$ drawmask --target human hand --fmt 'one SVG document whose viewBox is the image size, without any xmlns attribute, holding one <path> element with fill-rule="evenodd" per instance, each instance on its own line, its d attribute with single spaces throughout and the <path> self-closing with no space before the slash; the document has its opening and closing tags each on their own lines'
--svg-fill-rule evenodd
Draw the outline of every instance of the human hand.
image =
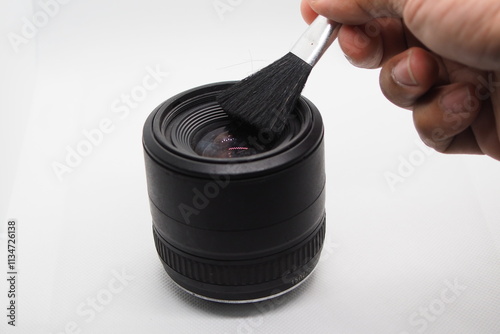
<svg viewBox="0 0 500 334">
<path fill-rule="evenodd" d="M 393 103 L 401 107 L 413 110 L 413 118 L 415 126 L 424 143 L 440 152 L 449 153 L 484 154 L 500 160 L 500 4 L 497 0 L 464 0 L 460 1 L 448 0 L 435 1 L 430 0 L 302 0 L 301 9 L 304 19 L 309 23 L 319 14 L 343 24 L 338 35 L 338 41 L 347 58 L 356 66 L 364 68 L 381 68 L 380 83 L 383 94 Z"/>
</svg>

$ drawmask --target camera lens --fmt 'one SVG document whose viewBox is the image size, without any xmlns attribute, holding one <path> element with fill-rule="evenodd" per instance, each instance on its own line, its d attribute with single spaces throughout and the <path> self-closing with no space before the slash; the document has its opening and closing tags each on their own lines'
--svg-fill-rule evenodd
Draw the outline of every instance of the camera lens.
<svg viewBox="0 0 500 334">
<path fill-rule="evenodd" d="M 284 132 L 277 134 L 268 129 L 257 129 L 229 117 L 216 102 L 216 96 L 234 82 L 212 84 L 192 89 L 174 96 L 157 107 L 146 120 L 143 133 L 143 141 L 148 191 L 153 224 L 153 237 L 159 257 L 168 275 L 182 288 L 192 294 L 208 300 L 233 303 L 251 302 L 271 298 L 293 289 L 308 277 L 318 262 L 325 235 L 325 181 L 322 119 L 316 107 L 302 96 L 286 122 Z"/>
</svg>

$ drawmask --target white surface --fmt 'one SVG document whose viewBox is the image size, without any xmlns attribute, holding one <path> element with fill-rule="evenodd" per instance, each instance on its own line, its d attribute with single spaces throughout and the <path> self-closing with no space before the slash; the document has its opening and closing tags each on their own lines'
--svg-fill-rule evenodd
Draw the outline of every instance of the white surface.
<svg viewBox="0 0 500 334">
<path fill-rule="evenodd" d="M 23 20 L 40 10 L 39 2 L 12 0 L 0 4 L 2 69 L 1 129 L 0 232 L 5 233 L 8 217 L 19 221 L 19 294 L 18 327 L 6 326 L 5 311 L 1 312 L 1 333 L 283 333 L 410 334 L 419 333 L 500 334 L 500 163 L 484 157 L 439 155 L 422 149 L 412 123 L 410 112 L 396 108 L 384 99 L 378 87 L 378 72 L 351 68 L 335 43 L 314 70 L 303 93 L 321 109 L 326 127 L 328 236 L 320 264 L 310 280 L 293 292 L 266 304 L 237 306 L 220 305 L 198 300 L 177 289 L 164 272 L 153 245 L 143 163 L 141 133 L 144 120 L 157 105 L 175 93 L 207 83 L 239 79 L 283 56 L 306 27 L 300 16 L 299 1 L 274 0 L 122 1 L 74 0 L 60 6 L 58 13 L 15 53 L 6 37 L 9 32 L 21 33 Z M 107 118 L 109 131 L 87 157 L 60 181 L 51 167 L 55 161 L 64 163 L 68 146 L 74 149 L 85 138 L 82 131 L 94 129 Z M 151 69 L 170 73 L 128 112 L 120 98 L 140 87 Z M 385 177 L 387 172 L 398 173 L 402 159 L 411 159 L 418 165 L 405 171 L 404 181 L 391 189 Z M 111 295 L 97 313 L 89 304 L 94 298 Z M 7 285 L 3 277 L 0 282 L 0 306 L 5 310 Z M 1 236 L 0 267 L 5 275 L 5 234 Z M 219 16 L 215 8 L 216 3 L 229 3 L 232 9 Z M 117 289 L 117 276 L 125 276 L 125 282 Z"/>
</svg>

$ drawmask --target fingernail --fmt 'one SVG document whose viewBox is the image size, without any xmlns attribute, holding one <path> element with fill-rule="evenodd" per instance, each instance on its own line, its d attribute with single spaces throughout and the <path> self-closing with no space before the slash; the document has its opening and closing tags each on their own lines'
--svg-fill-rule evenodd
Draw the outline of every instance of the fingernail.
<svg viewBox="0 0 500 334">
<path fill-rule="evenodd" d="M 346 55 L 344 55 L 345 57 L 349 62 L 350 63 L 353 65 L 355 65 L 353 59 L 350 57 Z"/>
<path fill-rule="evenodd" d="M 398 84 L 402 86 L 417 86 L 418 84 L 413 73 L 410 64 L 412 53 L 411 51 L 406 58 L 399 61 L 399 63 L 393 68 L 392 73 L 393 80 Z"/>
<path fill-rule="evenodd" d="M 347 60 L 353 65 L 357 67 L 362 68 L 370 69 L 378 67 L 380 64 L 382 56 L 382 51 L 377 50 L 370 57 L 363 59 L 360 61 L 358 61 L 346 55 L 344 55 Z"/>
<path fill-rule="evenodd" d="M 467 110 L 471 104 L 471 98 L 469 89 L 467 87 L 463 87 L 452 91 L 441 97 L 440 101 L 440 105 L 443 110 L 449 112 L 458 114 L 459 113 L 468 113 L 469 111 Z"/>
<path fill-rule="evenodd" d="M 348 60 L 351 65 L 358 67 L 363 67 L 365 63 L 356 61 L 356 60 L 347 55 L 344 55 L 347 60 Z"/>
</svg>

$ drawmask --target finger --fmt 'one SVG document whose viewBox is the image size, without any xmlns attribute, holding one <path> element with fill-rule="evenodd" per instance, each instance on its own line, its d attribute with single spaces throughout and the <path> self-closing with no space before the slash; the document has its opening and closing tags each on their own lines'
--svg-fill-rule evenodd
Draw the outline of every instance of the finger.
<svg viewBox="0 0 500 334">
<path fill-rule="evenodd" d="M 471 126 L 471 128 L 477 141 L 478 145 L 483 153 L 500 161 L 500 139 L 498 131 L 500 129 L 498 125 L 499 121 L 498 116 L 500 112 L 495 106 L 495 98 L 500 97 L 500 95 L 492 96 L 492 101 L 484 102 L 481 112 Z"/>
<path fill-rule="evenodd" d="M 479 145 L 477 141 L 474 133 L 471 127 L 469 127 L 462 132 L 454 136 L 447 148 L 441 153 L 454 154 L 472 154 L 483 155 L 484 153 Z"/>
<path fill-rule="evenodd" d="M 440 152 L 445 152 L 450 148 L 455 136 L 461 133 L 469 127 L 475 120 L 481 108 L 481 102 L 474 94 L 475 87 L 469 83 L 456 83 L 446 86 L 437 87 L 433 89 L 415 104 L 413 114 L 413 118 L 415 126 L 422 140 L 429 146 Z"/>
<path fill-rule="evenodd" d="M 439 65 L 434 56 L 421 48 L 412 48 L 394 57 L 385 64 L 380 73 L 380 84 L 383 94 L 393 103 L 401 107 L 406 108 L 413 106 L 419 98 L 420 98 L 433 86 L 439 81 Z"/>
<path fill-rule="evenodd" d="M 395 55 L 405 50 L 407 47 L 403 25 L 400 19 L 375 19 L 363 25 L 355 26 L 344 25 L 340 28 L 338 36 L 339 45 L 350 62 L 357 67 L 368 68 L 378 68 Z"/>
<path fill-rule="evenodd" d="M 300 7 L 301 13 L 303 17 L 307 24 L 311 24 L 312 22 L 318 15 L 311 7 L 308 2 L 308 0 L 302 0 Z"/>
<path fill-rule="evenodd" d="M 495 123 L 497 131 L 497 138 L 500 144 L 500 71 L 496 72 L 491 74 L 493 79 L 493 82 L 491 86 L 493 86 L 492 99 L 491 97 L 494 113 Z"/>
<path fill-rule="evenodd" d="M 367 28 L 365 25 L 357 26 L 352 26 L 342 25 L 338 34 L 338 41 L 341 48 L 349 62 L 355 66 L 362 68 L 375 68 L 379 67 L 384 54 L 382 38 L 379 34 L 370 36 L 365 32 Z"/>
<path fill-rule="evenodd" d="M 463 154 L 484 154 L 500 161 L 500 143 L 496 126 L 495 125 L 495 117 L 490 103 L 483 103 L 482 108 L 475 119 L 472 123 L 469 128 L 454 137 L 450 144 L 444 153 Z"/>
<path fill-rule="evenodd" d="M 363 24 L 374 18 L 387 17 L 403 17 L 403 11 L 407 1 L 405 0 L 387 0 L 383 1 L 363 0 L 348 1 L 342 0 L 307 0 L 311 8 L 317 13 L 340 23 L 351 25 L 356 25 Z"/>
</svg>

